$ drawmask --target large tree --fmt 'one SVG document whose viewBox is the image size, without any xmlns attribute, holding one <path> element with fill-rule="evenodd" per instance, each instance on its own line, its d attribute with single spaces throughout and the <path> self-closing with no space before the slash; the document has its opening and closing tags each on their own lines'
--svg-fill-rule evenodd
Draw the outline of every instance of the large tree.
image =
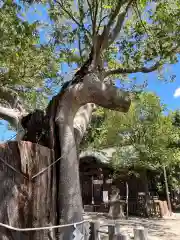
<svg viewBox="0 0 180 240">
<path fill-rule="evenodd" d="M 78 157 L 77 150 L 91 117 L 95 104 L 107 108 L 124 112 L 128 111 L 130 104 L 130 99 L 129 94 L 124 91 L 117 89 L 112 82 L 119 77 L 125 79 L 129 74 L 138 72 L 147 73 L 158 70 L 160 73 L 164 64 L 169 63 L 174 63 L 178 60 L 176 56 L 179 51 L 179 38 L 178 34 L 180 26 L 177 20 L 180 10 L 178 1 L 157 1 L 131 0 L 123 1 L 89 0 L 67 1 L 57 0 L 55 1 L 43 1 L 47 6 L 51 21 L 53 42 L 59 46 L 54 50 L 60 50 L 60 54 L 59 58 L 70 65 L 75 63 L 75 67 L 79 67 L 69 83 L 63 85 L 61 92 L 54 97 L 48 105 L 46 111 L 36 111 L 24 117 L 23 106 L 23 102 L 19 101 L 18 107 L 13 105 L 12 109 L 1 107 L 1 117 L 11 122 L 14 127 L 21 125 L 26 131 L 22 139 L 40 143 L 53 149 L 57 159 L 61 154 L 61 159 L 60 164 L 56 166 L 58 173 L 56 177 L 59 182 L 57 192 L 58 204 L 57 208 L 60 215 L 54 216 L 60 218 L 55 222 L 63 222 L 68 223 L 78 221 L 82 219 L 82 205 L 79 182 Z M 31 5 L 34 1 L 26 1 Z M 69 239 L 66 234 L 63 239 Z M 7 96 L 11 96 L 9 91 Z"/>
</svg>

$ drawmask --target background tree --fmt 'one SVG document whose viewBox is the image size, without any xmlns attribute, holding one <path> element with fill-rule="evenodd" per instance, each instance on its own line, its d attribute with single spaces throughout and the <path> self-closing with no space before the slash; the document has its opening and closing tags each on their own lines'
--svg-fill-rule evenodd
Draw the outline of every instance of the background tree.
<svg viewBox="0 0 180 240">
<path fill-rule="evenodd" d="M 0 111 L 0 116 L 6 120 L 6 111 L 8 109 L 2 108 L 7 106 L 21 112 L 26 113 L 35 108 L 43 108 L 48 104 L 48 99 L 53 93 L 53 87 L 58 84 L 61 79 L 60 75 L 58 73 L 60 65 L 59 60 L 55 54 L 54 49 L 55 47 L 50 40 L 47 45 L 45 42 L 44 44 L 40 43 L 40 37 L 38 31 L 41 24 L 37 21 L 31 24 L 21 18 L 22 7 L 21 7 L 12 1 L 4 1 L 0 8 L 0 49 L 0 104 L 1 102 Z M 10 126 L 14 126 L 13 122 Z"/>
<path fill-rule="evenodd" d="M 85 136 L 82 148 L 91 148 L 97 150 L 104 148 L 112 147 L 116 150 L 110 162 L 116 171 L 116 177 L 121 174 L 120 170 L 124 168 L 127 169 L 129 174 L 134 174 L 137 176 L 144 176 L 145 189 L 149 192 L 148 186 L 147 173 L 148 170 L 153 171 L 156 184 L 156 190 L 154 189 L 161 199 L 166 199 L 166 191 L 164 181 L 165 181 L 163 168 L 166 167 L 168 184 L 171 194 L 171 199 L 173 200 L 179 188 L 179 163 L 180 159 L 179 140 L 178 111 L 164 115 L 165 106 L 160 103 L 160 99 L 155 94 L 143 92 L 139 95 L 137 100 L 133 102 L 129 111 L 126 115 L 122 113 L 113 112 L 108 110 L 99 109 L 94 113 L 95 117 L 91 123 L 90 129 Z"/>
<path fill-rule="evenodd" d="M 133 102 L 128 113 L 125 114 L 102 109 L 98 109 L 97 114 L 95 111 L 95 124 L 90 127 L 93 131 L 89 131 L 85 137 L 85 142 L 82 147 L 98 148 L 99 149 L 109 147 L 113 147 L 117 148 L 116 159 L 115 163 L 121 167 L 122 167 L 121 163 L 127 166 L 142 166 L 156 169 L 165 165 L 175 164 L 178 159 L 179 148 L 175 147 L 169 147 L 175 140 L 176 135 L 176 142 L 179 138 L 179 129 L 175 128 L 172 114 L 164 115 L 165 107 L 160 101 L 160 99 L 153 93 L 142 92 L 139 95 L 137 100 Z M 97 120 L 99 116 L 99 122 Z"/>
</svg>

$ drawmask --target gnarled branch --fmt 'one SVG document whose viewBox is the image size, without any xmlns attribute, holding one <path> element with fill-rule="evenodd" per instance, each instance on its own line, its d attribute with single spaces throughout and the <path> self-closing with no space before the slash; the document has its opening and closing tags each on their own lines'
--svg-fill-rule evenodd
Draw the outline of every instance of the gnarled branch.
<svg viewBox="0 0 180 240">
<path fill-rule="evenodd" d="M 109 75 L 120 74 L 128 74 L 141 72 L 142 73 L 149 73 L 154 71 L 158 69 L 158 67 L 160 67 L 162 65 L 160 61 L 158 62 L 157 62 L 153 65 L 150 67 L 145 67 L 129 68 L 123 68 L 113 69 L 105 72 L 104 75 L 106 77 L 111 76 Z"/>
<path fill-rule="evenodd" d="M 0 104 L 2 101 L 2 105 L 6 105 L 10 107 L 5 107 L 0 105 L 0 118 L 4 120 L 9 122 L 10 125 L 16 129 L 18 136 L 17 138 L 19 139 L 19 136 L 23 134 L 18 135 L 21 130 L 22 132 L 21 119 L 23 116 L 23 115 L 27 114 L 27 113 L 23 107 L 23 106 L 19 98 L 17 93 L 11 89 L 10 88 L 1 86 L 0 89 Z"/>
<path fill-rule="evenodd" d="M 84 76 L 83 82 L 80 83 L 73 86 L 73 94 L 77 105 L 82 106 L 88 103 L 93 103 L 102 107 L 123 112 L 127 112 L 129 109 L 131 102 L 130 96 L 129 92 L 123 91 L 119 89 L 110 83 L 101 82 L 97 75 L 93 73 L 90 73 Z"/>
<path fill-rule="evenodd" d="M 7 108 L 0 106 L 0 118 L 6 121 L 8 121 L 11 125 L 11 126 L 16 128 L 16 130 L 19 124 L 19 120 L 20 114 L 19 112 L 9 108 Z"/>
<path fill-rule="evenodd" d="M 111 75 L 118 74 L 128 74 L 141 72 L 142 73 L 148 73 L 152 72 L 156 70 L 160 67 L 165 63 L 165 59 L 166 59 L 173 54 L 176 54 L 180 52 L 180 46 L 178 45 L 176 46 L 175 46 L 164 54 L 164 56 L 161 56 L 159 60 L 160 61 L 155 62 L 152 66 L 148 67 L 143 67 L 145 66 L 140 67 L 130 68 L 120 68 L 114 69 L 107 71 L 104 73 L 104 77 L 107 77 Z"/>
<path fill-rule="evenodd" d="M 23 113 L 25 113 L 25 111 L 21 102 L 19 98 L 17 93 L 10 88 L 6 87 L 0 86 L 0 103 L 2 99 L 2 102 L 7 103 L 11 108 L 16 109 L 19 111 Z"/>
</svg>

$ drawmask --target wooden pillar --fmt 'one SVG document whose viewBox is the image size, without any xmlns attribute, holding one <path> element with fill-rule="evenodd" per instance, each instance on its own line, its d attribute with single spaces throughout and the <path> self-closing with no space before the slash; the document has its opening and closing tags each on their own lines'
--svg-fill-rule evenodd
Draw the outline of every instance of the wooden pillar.
<svg viewBox="0 0 180 240">
<path fill-rule="evenodd" d="M 134 228 L 134 240 L 147 240 L 148 238 L 147 239 L 148 236 L 147 229 L 144 229 L 146 228 L 139 226 L 141 227 L 138 227 Z"/>
<path fill-rule="evenodd" d="M 130 239 L 128 235 L 123 233 L 118 233 L 117 235 L 116 233 L 115 240 L 129 240 Z"/>
<path fill-rule="evenodd" d="M 116 222 L 115 225 L 115 232 L 116 234 L 120 233 L 120 223 Z"/>
<path fill-rule="evenodd" d="M 91 231 L 90 240 L 99 240 L 99 232 L 98 232 L 100 228 L 100 222 L 98 221 L 94 221 L 96 222 L 91 222 Z"/>
<path fill-rule="evenodd" d="M 115 233 L 115 226 L 113 225 L 109 225 L 108 228 L 108 234 L 109 240 L 113 240 Z"/>
<path fill-rule="evenodd" d="M 123 233 L 120 232 L 120 223 L 116 223 L 115 226 L 115 234 L 114 239 L 117 240 L 129 240 L 129 236 L 127 234 Z"/>
<path fill-rule="evenodd" d="M 128 219 L 129 213 L 129 186 L 127 181 L 126 183 L 126 219 Z"/>
<path fill-rule="evenodd" d="M 94 179 L 92 175 L 91 180 L 91 187 L 92 195 L 92 199 L 91 202 L 93 206 L 94 204 L 94 184 L 93 183 Z"/>
<path fill-rule="evenodd" d="M 167 174 L 165 166 L 163 166 L 164 177 L 165 185 L 167 200 L 168 206 L 170 214 L 171 216 L 172 214 L 172 210 L 170 198 L 169 194 L 169 190 L 167 178 Z"/>
</svg>

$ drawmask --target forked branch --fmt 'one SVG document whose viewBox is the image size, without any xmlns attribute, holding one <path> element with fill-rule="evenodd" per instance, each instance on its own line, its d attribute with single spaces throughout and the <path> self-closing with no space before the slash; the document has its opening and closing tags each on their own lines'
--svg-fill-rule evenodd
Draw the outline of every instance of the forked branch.
<svg viewBox="0 0 180 240">
<path fill-rule="evenodd" d="M 101 35 L 98 35 L 94 37 L 93 45 L 94 49 L 94 62 L 99 62 L 100 56 L 100 55 L 104 49 L 107 49 L 114 41 L 118 35 L 121 30 L 126 14 L 129 8 L 133 2 L 135 0 L 129 0 L 128 2 L 124 0 L 125 1 L 118 1 L 118 2 L 116 6 L 112 11 L 110 14 L 109 20 L 107 24 L 107 25 L 104 26 L 104 29 Z M 121 12 L 121 8 L 126 4 L 125 10 Z M 112 30 L 111 32 L 111 29 L 113 26 L 116 19 L 117 18 L 116 24 Z M 99 25 L 98 28 L 99 30 Z"/>
<path fill-rule="evenodd" d="M 116 5 L 115 9 L 112 10 L 109 17 L 109 21 L 108 21 L 107 25 L 104 26 L 104 29 L 101 35 L 102 42 L 101 44 L 101 48 L 102 50 L 106 48 L 107 48 L 108 39 L 110 34 L 110 30 L 113 25 L 115 20 L 118 16 L 120 13 L 121 7 L 127 2 L 124 0 L 122 1 L 118 1 L 117 5 Z"/>
<path fill-rule="evenodd" d="M 127 13 L 134 0 L 130 0 L 125 8 L 125 10 L 119 14 L 118 19 L 117 19 L 115 27 L 113 28 L 110 34 L 108 43 L 107 47 L 111 45 L 115 40 L 120 32 L 122 28 L 122 26 L 123 24 Z"/>
<path fill-rule="evenodd" d="M 87 32 L 87 34 L 88 37 L 86 38 L 91 37 L 91 33 L 88 31 L 89 30 L 85 28 L 84 24 L 79 22 L 73 15 L 72 13 L 65 8 L 61 0 L 55 0 L 55 4 L 56 2 L 60 7 L 68 16 L 73 22 L 77 24 L 77 26 L 83 29 L 86 34 Z M 89 42 L 89 39 L 88 40 Z"/>
</svg>

